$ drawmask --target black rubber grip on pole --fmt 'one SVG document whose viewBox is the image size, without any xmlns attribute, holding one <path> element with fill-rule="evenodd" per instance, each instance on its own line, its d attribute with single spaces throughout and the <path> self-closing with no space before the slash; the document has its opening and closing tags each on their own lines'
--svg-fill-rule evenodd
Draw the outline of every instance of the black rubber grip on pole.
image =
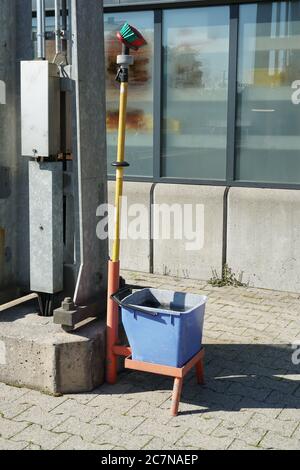
<svg viewBox="0 0 300 470">
<path fill-rule="evenodd" d="M 123 162 L 116 162 L 118 161 L 114 162 L 111 164 L 113 167 L 122 168 L 129 167 L 130 165 L 129 163 L 125 161 Z"/>
<path fill-rule="evenodd" d="M 121 66 L 118 70 L 116 77 L 116 81 L 120 83 L 128 83 L 129 77 L 129 73 L 127 68 Z"/>
</svg>

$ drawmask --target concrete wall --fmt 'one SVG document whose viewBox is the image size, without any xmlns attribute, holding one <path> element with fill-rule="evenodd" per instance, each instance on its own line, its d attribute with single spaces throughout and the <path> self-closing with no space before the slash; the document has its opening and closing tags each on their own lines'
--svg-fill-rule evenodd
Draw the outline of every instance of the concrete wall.
<svg viewBox="0 0 300 470">
<path fill-rule="evenodd" d="M 253 286 L 279 290 L 300 292 L 300 191 L 292 190 L 259 189 L 253 188 L 231 188 L 229 193 L 228 214 L 228 264 L 237 273 L 244 272 L 244 279 Z"/>
<path fill-rule="evenodd" d="M 164 239 L 164 234 L 160 233 L 158 239 L 154 240 L 154 271 L 157 273 L 189 278 L 210 279 L 213 269 L 221 270 L 222 264 L 223 214 L 223 204 L 224 188 L 204 186 L 158 184 L 154 192 L 154 227 L 158 220 L 158 210 L 164 215 L 160 218 L 165 227 L 171 226 L 171 239 Z M 163 208 L 162 204 L 168 204 L 173 207 L 174 211 L 182 214 L 182 225 L 179 218 L 168 217 Z M 180 224 L 183 228 L 181 237 L 180 230 L 176 235 L 174 230 L 180 229 Z"/>
<path fill-rule="evenodd" d="M 153 190 L 153 211 L 151 217 L 154 237 L 153 244 L 153 257 L 152 264 L 156 273 L 192 278 L 207 279 L 211 277 L 212 268 L 217 269 L 220 273 L 222 265 L 223 209 L 224 188 L 200 186 L 157 184 Z M 123 269 L 135 270 L 143 272 L 149 272 L 151 264 L 150 259 L 150 212 L 152 184 L 139 182 L 126 182 L 124 186 L 124 196 L 128 197 L 126 202 L 129 212 L 128 218 L 124 213 L 121 225 L 129 230 L 134 227 L 134 218 L 138 216 L 136 225 L 140 225 L 141 239 L 135 239 L 129 238 L 121 241 L 121 264 Z M 108 187 L 108 199 L 110 204 L 114 205 L 114 191 L 115 183 L 110 181 Z M 138 206 L 132 208 L 131 204 L 140 204 L 147 209 L 145 215 L 140 215 Z M 110 230 L 113 225 L 113 212 L 110 216 Z M 191 215 L 194 223 L 189 227 Z M 178 213 L 178 218 L 174 218 L 174 212 Z M 110 251 L 112 244 L 112 240 L 110 240 Z M 191 208 L 185 209 L 189 204 Z"/>
<path fill-rule="evenodd" d="M 126 226 L 130 231 L 130 225 L 135 217 L 134 211 L 139 209 L 138 206 L 132 207 L 128 217 L 125 216 L 126 206 L 129 208 L 134 204 L 140 204 L 147 209 L 147 213 L 142 217 L 141 224 L 142 238 L 138 239 L 132 239 L 128 238 L 121 241 L 121 259 L 123 269 L 134 270 L 145 272 L 149 272 L 150 266 L 150 195 L 152 184 L 150 183 L 144 183 L 126 182 L 124 185 L 124 196 L 128 199 L 123 201 L 122 224 L 122 228 L 126 233 Z M 108 203 L 114 207 L 114 195 L 115 183 L 109 180 L 108 185 Z M 111 212 L 109 224 L 110 226 L 110 231 L 113 227 L 113 212 Z M 112 238 L 111 236 L 109 250 L 111 255 L 112 245 Z"/>
<path fill-rule="evenodd" d="M 122 240 L 121 261 L 122 268 L 144 272 L 149 272 L 152 265 L 155 273 L 205 280 L 209 280 L 213 268 L 221 275 L 223 258 L 238 277 L 243 271 L 243 280 L 251 286 L 300 293 L 300 191 L 292 190 L 245 188 L 231 188 L 228 193 L 227 206 L 227 225 L 223 226 L 225 187 L 164 184 L 156 184 L 153 189 L 153 208 L 151 218 L 151 224 L 145 220 L 146 236 L 144 240 Z M 126 182 L 124 189 L 124 195 L 128 196 L 128 207 L 133 203 L 143 203 L 150 212 L 152 184 L 140 182 Z M 187 225 L 192 217 L 193 221 L 191 236 L 197 234 L 199 246 L 189 249 Z M 151 225 L 153 235 L 159 219 L 162 224 L 157 239 L 153 239 L 151 251 L 150 234 Z M 114 182 L 109 181 L 109 202 L 113 205 Z M 182 220 L 177 221 L 176 228 L 174 222 L 174 211 L 182 210 Z M 184 207 L 190 204 L 193 211 L 184 218 Z M 196 228 L 196 208 L 198 204 L 198 220 Z M 174 238 L 174 229 L 177 229 L 178 239 Z M 127 223 L 131 222 L 133 217 L 128 217 Z M 159 208 L 163 210 L 163 215 L 159 214 Z M 168 239 L 168 228 L 172 239 Z M 111 227 L 113 215 L 111 215 Z"/>
</svg>

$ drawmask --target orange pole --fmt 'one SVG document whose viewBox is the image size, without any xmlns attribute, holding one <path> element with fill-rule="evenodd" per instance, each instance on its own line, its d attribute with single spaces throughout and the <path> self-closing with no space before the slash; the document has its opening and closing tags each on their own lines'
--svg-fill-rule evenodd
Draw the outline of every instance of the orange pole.
<svg viewBox="0 0 300 470">
<path fill-rule="evenodd" d="M 117 367 L 118 358 L 114 351 L 114 348 L 118 341 L 118 322 L 119 324 L 118 305 L 109 297 L 118 290 L 119 286 L 119 281 L 120 265 L 119 261 L 115 262 L 109 260 L 108 269 L 108 287 L 107 310 L 107 345 L 106 368 L 106 381 L 110 384 L 115 384 L 117 380 Z"/>
<path fill-rule="evenodd" d="M 124 162 L 125 150 L 126 116 L 127 104 L 128 83 L 122 82 L 120 86 L 120 95 L 118 145 L 117 163 L 121 165 L 116 167 L 115 215 L 115 222 L 114 237 L 112 253 L 112 258 L 109 262 L 108 277 L 107 321 L 107 352 L 106 375 L 106 381 L 110 384 L 115 384 L 117 380 L 118 355 L 114 349 L 118 342 L 119 306 L 111 299 L 111 295 L 115 293 L 119 288 L 120 263 L 119 259 L 120 251 L 121 212 L 121 205 L 123 190 L 123 183 L 124 169 L 121 164 Z"/>
<path fill-rule="evenodd" d="M 116 167 L 115 211 L 115 217 L 114 236 L 111 260 L 109 261 L 108 278 L 107 326 L 107 356 L 106 379 L 108 383 L 113 384 L 117 381 L 117 362 L 118 356 L 130 354 L 130 348 L 120 347 L 118 339 L 119 307 L 111 298 L 111 295 L 115 293 L 119 288 L 120 261 L 119 263 L 120 253 L 121 215 L 121 210 L 123 190 L 124 168 L 128 166 L 128 163 L 124 161 L 125 155 L 126 120 L 128 89 L 129 66 L 134 64 L 134 60 L 130 53 L 131 48 L 136 50 L 147 43 L 140 33 L 126 22 L 117 36 L 118 40 L 122 43 L 122 54 L 117 56 L 117 64 L 120 65 L 116 79 L 120 84 L 119 120 L 118 131 L 117 161 L 112 165 Z"/>
</svg>

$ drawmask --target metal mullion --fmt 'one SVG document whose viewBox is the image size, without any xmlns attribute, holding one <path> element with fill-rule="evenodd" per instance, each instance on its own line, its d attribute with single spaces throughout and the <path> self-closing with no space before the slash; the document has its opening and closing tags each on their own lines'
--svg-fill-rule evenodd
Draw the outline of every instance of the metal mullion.
<svg viewBox="0 0 300 470">
<path fill-rule="evenodd" d="M 154 78 L 153 82 L 154 98 L 153 121 L 154 119 L 153 132 L 153 173 L 154 181 L 159 180 L 161 173 L 161 153 L 162 119 L 162 11 L 157 9 L 154 13 Z"/>
<path fill-rule="evenodd" d="M 227 122 L 227 153 L 226 176 L 227 182 L 230 186 L 235 178 L 235 151 L 236 129 L 236 116 L 237 94 L 237 87 L 238 45 L 239 11 L 239 5 L 230 5 L 230 20 L 229 43 L 229 65 L 228 88 L 228 99 Z"/>
</svg>

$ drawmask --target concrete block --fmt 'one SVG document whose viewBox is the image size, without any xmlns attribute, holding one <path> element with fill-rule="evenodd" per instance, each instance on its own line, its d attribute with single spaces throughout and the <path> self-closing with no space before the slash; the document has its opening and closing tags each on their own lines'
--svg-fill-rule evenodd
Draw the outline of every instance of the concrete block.
<svg viewBox="0 0 300 470">
<path fill-rule="evenodd" d="M 243 279 L 252 286 L 284 291 L 300 292 L 300 264 L 299 260 L 300 242 L 300 192 L 296 190 L 266 189 L 250 188 L 231 188 L 229 193 L 228 210 L 228 264 L 236 274 L 243 272 Z"/>
<path fill-rule="evenodd" d="M 10 385 L 23 386 L 53 394 L 84 392 L 90 391 L 101 384 L 104 379 L 105 349 L 105 323 L 101 320 L 96 320 L 85 325 L 72 334 L 65 333 L 60 326 L 54 324 L 52 319 L 37 316 L 34 306 L 29 304 L 2 313 L 0 319 L 0 381 Z"/>
<path fill-rule="evenodd" d="M 14 421 L 8 420 L 1 417 L 0 418 L 0 434 L 2 438 L 9 439 L 18 433 L 22 431 L 27 427 L 28 427 L 28 421 L 27 423 L 23 422 L 17 423 Z"/>
<path fill-rule="evenodd" d="M 100 436 L 111 429 L 111 425 L 106 424 L 99 426 L 94 423 L 86 423 L 78 418 L 73 417 L 69 417 L 66 421 L 65 419 L 59 426 L 55 427 L 54 432 L 57 433 L 68 433 L 74 436 L 75 435 L 79 436 L 87 442 L 94 442 L 96 438 Z"/>
<path fill-rule="evenodd" d="M 149 272 L 150 262 L 150 195 L 152 184 L 141 182 L 125 182 L 124 187 L 123 195 L 126 199 L 123 200 L 122 225 L 122 230 L 124 230 L 124 239 L 121 240 L 121 268 L 125 269 L 144 272 Z M 108 181 L 108 203 L 114 207 L 115 181 Z M 136 239 L 131 238 L 131 232 L 135 232 L 136 225 L 140 236 Z M 114 213 L 112 212 L 109 218 L 110 231 L 113 227 Z M 112 249 L 112 237 L 110 237 L 110 254 Z"/>
<path fill-rule="evenodd" d="M 157 184 L 154 193 L 154 228 L 159 219 L 162 227 L 154 241 L 154 273 L 190 278 L 207 280 L 211 277 L 212 269 L 217 269 L 220 273 L 222 265 L 223 219 L 223 205 L 224 187 L 166 184 Z M 171 229 L 169 239 L 167 232 L 169 228 Z"/>
<path fill-rule="evenodd" d="M 29 426 L 24 430 L 12 438 L 12 441 L 19 442 L 23 442 L 32 443 L 36 445 L 40 446 L 41 449 L 45 449 L 52 450 L 61 444 L 71 436 L 65 433 L 60 433 L 60 434 L 49 431 L 36 424 L 31 424 L 33 425 Z"/>
<path fill-rule="evenodd" d="M 60 425 L 66 420 L 66 416 L 62 415 L 53 415 L 49 413 L 40 407 L 34 405 L 20 414 L 14 418 L 14 425 L 17 422 L 24 423 L 28 423 L 40 425 L 43 428 L 49 431 L 53 430 L 56 427 Z M 4 420 L 10 422 L 10 420 Z M 54 398 L 53 396 L 49 398 Z M 61 397 L 56 397 L 59 399 Z"/>
<path fill-rule="evenodd" d="M 63 415 L 67 418 L 70 417 L 74 417 L 79 420 L 85 423 L 89 423 L 97 417 L 99 413 L 97 409 L 88 406 L 84 404 L 80 403 L 75 399 L 68 399 L 59 405 L 59 406 L 52 410 L 51 414 L 56 415 Z"/>
<path fill-rule="evenodd" d="M 24 442 L 14 442 L 10 440 L 5 440 L 7 439 L 0 438 L 0 450 L 6 450 L 4 451 L 11 450 L 24 450 L 28 445 L 28 443 Z"/>
<path fill-rule="evenodd" d="M 56 450 L 81 450 L 79 451 L 86 450 L 91 450 L 98 451 L 102 449 L 105 450 L 109 450 L 114 448 L 116 446 L 107 444 L 106 443 L 101 446 L 98 444 L 93 444 L 84 440 L 79 436 L 72 436 L 55 449 Z M 0 444 L 1 446 L 1 441 Z"/>
</svg>

